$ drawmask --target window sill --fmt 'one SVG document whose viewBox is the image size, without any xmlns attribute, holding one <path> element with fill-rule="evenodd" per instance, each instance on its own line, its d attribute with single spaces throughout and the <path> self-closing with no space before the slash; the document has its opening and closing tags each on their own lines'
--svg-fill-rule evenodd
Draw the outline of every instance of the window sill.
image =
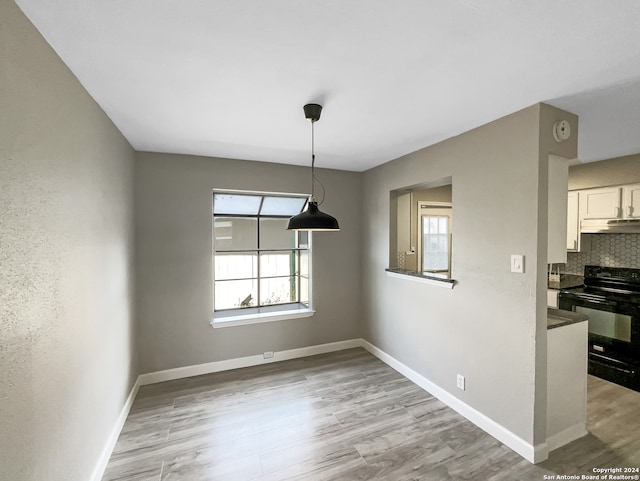
<svg viewBox="0 0 640 481">
<path fill-rule="evenodd" d="M 452 289 L 457 281 L 449 278 L 441 278 L 434 276 L 425 275 L 421 273 L 412 271 L 408 271 L 400 269 L 386 269 L 387 276 L 399 278 L 412 281 L 419 282 L 443 288 Z"/>
<path fill-rule="evenodd" d="M 210 323 L 213 328 L 221 328 L 277 321 L 310 317 L 314 315 L 316 311 L 308 308 L 297 308 L 288 310 L 269 312 L 243 314 L 220 317 L 212 319 Z"/>
</svg>

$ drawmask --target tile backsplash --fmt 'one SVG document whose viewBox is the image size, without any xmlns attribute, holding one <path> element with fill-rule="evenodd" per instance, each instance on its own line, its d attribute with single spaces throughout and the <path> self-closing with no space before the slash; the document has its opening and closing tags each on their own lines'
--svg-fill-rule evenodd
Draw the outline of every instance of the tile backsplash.
<svg viewBox="0 0 640 481">
<path fill-rule="evenodd" d="M 568 259 L 566 264 L 560 270 L 565 273 L 583 275 L 585 265 L 596 265 L 610 267 L 619 267 L 640 268 L 640 234 L 632 233 L 634 234 L 583 234 L 583 240 L 588 236 L 591 241 L 591 249 L 585 252 L 571 253 L 567 254 Z"/>
</svg>

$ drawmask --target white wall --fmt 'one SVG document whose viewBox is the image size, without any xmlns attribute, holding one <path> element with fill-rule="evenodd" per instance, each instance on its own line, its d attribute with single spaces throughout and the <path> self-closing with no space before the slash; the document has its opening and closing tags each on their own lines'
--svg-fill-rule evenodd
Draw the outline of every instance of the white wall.
<svg viewBox="0 0 640 481">
<path fill-rule="evenodd" d="M 133 357 L 132 298 L 132 183 L 134 154 L 131 147 L 12 1 L 0 2 L 0 395 L 0 479 L 10 481 L 86 481 L 91 474 L 137 375 Z"/>
<path fill-rule="evenodd" d="M 212 246 L 211 233 L 212 211 L 212 188 L 298 193 L 309 192 L 310 173 L 308 168 L 266 163 L 168 154 L 138 153 L 135 166 L 136 272 L 138 343 L 142 373 L 197 364 L 356 338 L 361 334 L 361 226 L 362 222 L 361 173 L 317 169 L 317 174 L 326 187 L 326 201 L 321 208 L 338 219 L 342 231 L 315 233 L 313 241 L 313 298 L 316 315 L 309 318 L 213 329 L 209 324 L 212 316 Z"/>
<path fill-rule="evenodd" d="M 576 142 L 556 146 L 550 138 L 552 121 L 560 115 L 572 121 L 572 131 L 577 132 L 577 119 L 545 105 L 537 105 L 365 172 L 364 192 L 366 205 L 365 218 L 364 298 L 367 321 L 365 336 L 372 343 L 502 426 L 531 445 L 544 442 L 546 426 L 546 300 L 547 168 L 549 152 L 570 158 L 575 155 Z M 384 271 L 388 257 L 389 191 L 450 176 L 452 180 L 452 194 L 455 229 L 453 240 L 452 276 L 459 283 L 451 290 L 387 276 Z M 510 254 L 525 254 L 526 274 L 510 274 Z M 456 373 L 466 375 L 467 391 L 461 391 L 455 387 Z"/>
</svg>

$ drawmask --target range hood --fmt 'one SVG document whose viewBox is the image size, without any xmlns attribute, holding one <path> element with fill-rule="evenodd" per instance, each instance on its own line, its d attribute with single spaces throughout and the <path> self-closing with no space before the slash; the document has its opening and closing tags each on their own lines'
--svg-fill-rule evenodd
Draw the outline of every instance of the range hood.
<svg viewBox="0 0 640 481">
<path fill-rule="evenodd" d="M 580 231 L 582 233 L 640 233 L 640 219 L 602 219 L 590 220 L 581 220 Z"/>
</svg>

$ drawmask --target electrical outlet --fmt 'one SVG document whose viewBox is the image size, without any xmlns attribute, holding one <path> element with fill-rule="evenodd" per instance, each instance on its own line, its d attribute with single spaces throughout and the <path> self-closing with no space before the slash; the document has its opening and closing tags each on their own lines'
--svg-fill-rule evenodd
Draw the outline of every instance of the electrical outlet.
<svg viewBox="0 0 640 481">
<path fill-rule="evenodd" d="M 465 378 L 463 375 L 459 374 L 457 374 L 457 379 L 456 384 L 459 389 L 464 390 L 465 390 Z"/>
<path fill-rule="evenodd" d="M 263 358 L 265 359 L 269 359 L 274 357 L 274 352 L 272 351 L 268 351 L 263 353 Z"/>
</svg>

